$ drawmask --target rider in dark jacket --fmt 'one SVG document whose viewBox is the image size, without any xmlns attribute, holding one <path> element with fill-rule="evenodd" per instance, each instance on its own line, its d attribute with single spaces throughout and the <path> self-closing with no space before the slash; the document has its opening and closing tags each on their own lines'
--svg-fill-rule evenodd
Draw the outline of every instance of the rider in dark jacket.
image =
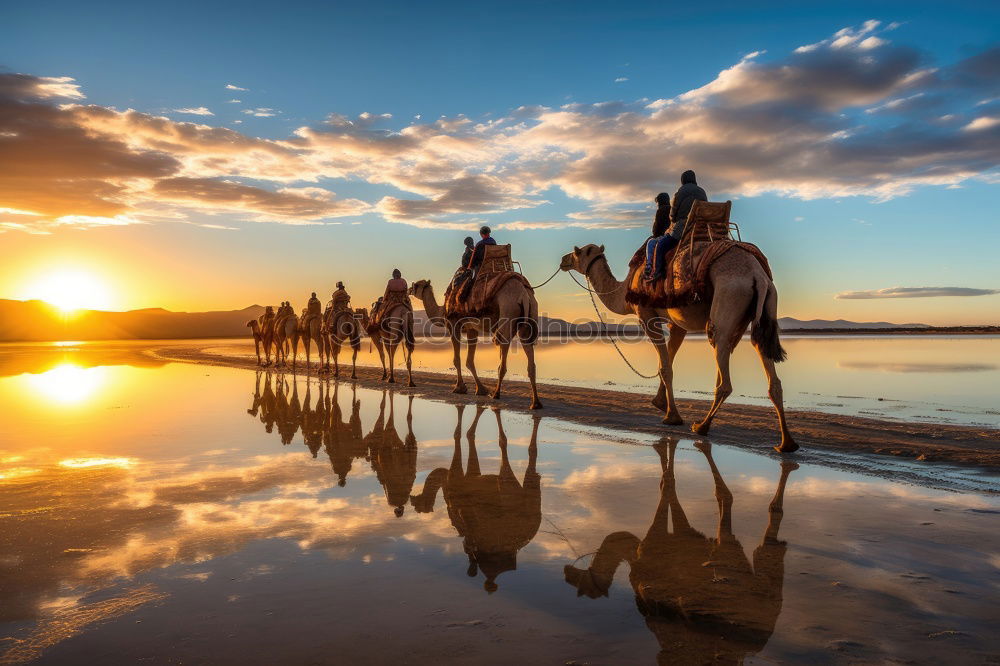
<svg viewBox="0 0 1000 666">
<path fill-rule="evenodd" d="M 687 170 L 681 176 L 681 186 L 674 196 L 671 218 L 673 222 L 672 236 L 679 241 L 683 234 L 684 228 L 688 215 L 695 200 L 708 201 L 707 195 L 704 189 L 697 184 L 695 171 Z"/>
</svg>

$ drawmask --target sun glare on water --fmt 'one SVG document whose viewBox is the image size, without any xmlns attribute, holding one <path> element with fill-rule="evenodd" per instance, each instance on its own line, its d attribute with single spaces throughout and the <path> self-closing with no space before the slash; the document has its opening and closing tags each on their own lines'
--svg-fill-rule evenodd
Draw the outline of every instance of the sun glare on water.
<svg viewBox="0 0 1000 666">
<path fill-rule="evenodd" d="M 65 362 L 46 372 L 27 376 L 28 383 L 39 393 L 52 402 L 68 405 L 82 403 L 94 395 L 105 382 L 106 368 L 102 367 L 83 368 L 71 363 Z"/>
<path fill-rule="evenodd" d="M 22 293 L 22 298 L 42 300 L 58 308 L 67 314 L 84 309 L 109 310 L 115 308 L 115 299 L 111 289 L 99 278 L 86 270 L 62 269 L 45 274 L 25 288 Z"/>
</svg>

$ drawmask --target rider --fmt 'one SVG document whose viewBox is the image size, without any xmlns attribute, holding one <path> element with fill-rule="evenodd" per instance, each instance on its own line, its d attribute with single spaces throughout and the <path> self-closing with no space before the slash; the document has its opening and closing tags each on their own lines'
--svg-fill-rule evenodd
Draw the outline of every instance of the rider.
<svg viewBox="0 0 1000 666">
<path fill-rule="evenodd" d="M 322 307 L 320 302 L 317 296 L 316 292 L 312 292 L 307 304 L 307 313 L 310 315 L 315 315 L 319 316 L 323 313 L 321 312 Z"/>
<path fill-rule="evenodd" d="M 673 237 L 665 236 L 670 224 L 670 198 L 668 193 L 660 193 L 653 200 L 658 205 L 652 225 L 651 235 L 646 244 L 646 276 L 648 280 L 659 271 L 656 262 L 658 246 L 663 243 L 670 243 Z"/>
<path fill-rule="evenodd" d="M 336 290 L 332 293 L 331 300 L 329 307 L 336 311 L 347 309 L 349 309 L 350 300 L 350 296 L 346 290 L 342 281 L 338 281 L 336 284 Z"/>
<path fill-rule="evenodd" d="M 467 266 L 475 272 L 483 261 L 485 254 L 485 246 L 490 245 L 497 245 L 496 241 L 491 236 L 491 229 L 487 226 L 483 226 L 480 230 L 481 240 L 475 245 L 473 253 Z"/>
<path fill-rule="evenodd" d="M 655 271 L 650 280 L 655 280 L 663 278 L 666 272 L 665 259 L 667 252 L 679 243 L 683 236 L 687 218 L 695 200 L 708 201 L 707 195 L 704 189 L 697 184 L 696 175 L 693 170 L 685 170 L 681 176 L 681 186 L 675 194 L 670 216 L 673 224 L 668 235 L 664 237 L 662 242 L 656 244 Z"/>
<path fill-rule="evenodd" d="M 387 283 L 383 297 L 378 301 L 373 309 L 373 318 L 376 313 L 394 303 L 400 303 L 409 304 L 409 299 L 407 295 L 408 285 L 406 280 L 402 279 L 400 270 L 398 268 L 393 270 L 392 277 Z"/>
</svg>

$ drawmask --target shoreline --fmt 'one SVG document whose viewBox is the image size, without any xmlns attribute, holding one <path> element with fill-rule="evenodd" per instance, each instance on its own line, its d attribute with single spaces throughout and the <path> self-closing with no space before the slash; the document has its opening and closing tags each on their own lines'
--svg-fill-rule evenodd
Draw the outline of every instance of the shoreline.
<svg viewBox="0 0 1000 666">
<path fill-rule="evenodd" d="M 870 461 L 906 461 L 918 466 L 933 462 L 972 467 L 979 471 L 1000 472 L 1000 433 L 995 430 L 973 426 L 943 425 L 883 420 L 802 410 L 786 410 L 790 428 L 801 449 L 790 457 L 801 460 L 819 454 L 836 454 L 844 459 L 838 464 L 852 466 L 857 463 L 846 456 L 862 454 Z M 539 392 L 544 408 L 535 413 L 594 428 L 656 436 L 671 435 L 686 438 L 700 438 L 690 430 L 690 424 L 704 415 L 710 404 L 710 400 L 680 399 L 676 402 L 686 424 L 681 426 L 663 426 L 660 412 L 650 404 L 651 394 L 549 384 L 539 382 Z M 452 374 L 424 371 L 414 371 L 415 388 L 405 387 L 405 368 L 402 374 L 404 383 L 387 384 L 381 380 L 381 368 L 358 365 L 358 385 L 365 388 L 389 388 L 440 401 L 473 403 L 483 401 L 504 409 L 528 413 L 529 395 L 527 381 L 505 379 L 503 396 L 498 400 L 472 393 L 460 395 L 450 392 L 455 381 Z M 717 416 L 707 440 L 766 453 L 778 441 L 777 420 L 772 407 L 726 403 Z M 205 349 L 212 345 L 152 346 L 144 351 L 161 360 L 257 370 L 255 358 L 211 353 Z M 909 475 L 924 476 L 920 472 L 911 470 Z M 352 381 L 342 374 L 340 381 Z M 316 377 L 315 368 L 309 374 Z"/>
</svg>

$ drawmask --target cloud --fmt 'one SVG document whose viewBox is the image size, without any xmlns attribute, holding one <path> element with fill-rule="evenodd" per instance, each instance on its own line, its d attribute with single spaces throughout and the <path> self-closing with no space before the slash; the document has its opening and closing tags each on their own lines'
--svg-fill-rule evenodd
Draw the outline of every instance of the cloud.
<svg viewBox="0 0 1000 666">
<path fill-rule="evenodd" d="M 627 77 L 619 77 L 614 79 L 614 83 L 618 83 L 626 82 L 630 79 Z"/>
<path fill-rule="evenodd" d="M 203 105 L 199 107 L 190 107 L 174 109 L 175 113 L 187 114 L 205 116 L 212 116 L 215 114 Z"/>
<path fill-rule="evenodd" d="M 333 193 L 319 188 L 296 189 L 290 188 L 275 192 L 234 182 L 203 178 L 176 177 L 157 181 L 152 190 L 157 201 L 171 201 L 195 207 L 203 207 L 216 212 L 248 212 L 256 214 L 254 219 L 263 220 L 276 218 L 291 223 L 306 223 L 329 217 L 339 217 L 362 214 L 370 208 L 367 203 L 354 199 L 335 201 Z"/>
<path fill-rule="evenodd" d="M 979 296 L 1000 294 L 1000 289 L 985 289 L 958 287 L 892 287 L 883 289 L 843 292 L 836 295 L 836 299 L 850 300 L 896 298 L 923 298 L 932 297 Z"/>
<path fill-rule="evenodd" d="M 242 103 L 242 100 L 233 98 L 227 101 L 226 103 L 233 103 L 237 104 Z"/>
<path fill-rule="evenodd" d="M 237 86 L 233 84 L 228 84 L 224 87 L 229 90 L 240 91 L 248 91 L 248 89 L 246 88 Z"/>
<path fill-rule="evenodd" d="M 653 193 L 671 189 L 682 170 L 694 168 L 714 199 L 770 194 L 805 199 L 863 196 L 879 202 L 928 186 L 955 186 L 973 179 L 992 182 L 1000 164 L 999 48 L 992 47 L 953 63 L 934 63 L 929 53 L 889 41 L 891 27 L 870 20 L 784 54 L 757 51 L 747 54 L 702 85 L 669 97 L 547 107 L 525 104 L 501 116 L 476 119 L 463 116 L 405 120 L 402 126 L 387 112 L 368 112 L 352 117 L 334 113 L 283 138 L 267 139 L 229 129 L 92 105 L 56 103 L 83 98 L 73 79 L 0 74 L 0 206 L 37 213 L 51 222 L 65 215 L 137 219 L 155 201 L 205 211 L 244 211 L 252 218 L 315 221 L 323 208 L 333 215 L 367 206 L 388 221 L 423 227 L 466 228 L 482 222 L 514 228 L 567 227 L 630 228 L 648 225 Z M 364 182 L 372 187 L 369 202 L 317 202 L 308 196 L 282 194 L 281 189 L 338 181 Z M 546 206 L 555 197 L 569 198 L 577 211 L 552 213 Z M 281 113 L 270 107 L 243 108 L 241 115 L 265 118 Z M 9 166 L 23 160 L 29 177 Z M 512 210 L 525 212 L 511 222 Z"/>
<path fill-rule="evenodd" d="M 256 117 L 271 117 L 275 116 L 278 112 L 273 109 L 269 108 L 260 107 L 258 108 L 248 109 L 244 109 L 242 113 Z"/>
</svg>

